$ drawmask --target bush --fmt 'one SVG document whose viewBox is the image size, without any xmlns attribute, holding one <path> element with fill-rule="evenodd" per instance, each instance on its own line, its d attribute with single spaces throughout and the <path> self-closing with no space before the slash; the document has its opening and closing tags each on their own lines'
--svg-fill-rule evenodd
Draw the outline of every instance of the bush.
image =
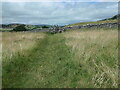
<svg viewBox="0 0 120 90">
<path fill-rule="evenodd" d="M 49 28 L 49 27 L 45 25 L 43 26 L 41 27 L 43 28 Z"/>
<path fill-rule="evenodd" d="M 13 27 L 13 31 L 27 31 L 27 30 L 24 24 L 18 26 L 14 28 Z"/>
</svg>

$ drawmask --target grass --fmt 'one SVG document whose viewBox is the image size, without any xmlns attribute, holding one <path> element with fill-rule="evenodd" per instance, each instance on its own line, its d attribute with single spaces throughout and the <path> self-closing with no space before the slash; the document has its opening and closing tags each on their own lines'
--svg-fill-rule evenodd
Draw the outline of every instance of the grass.
<svg viewBox="0 0 120 90">
<path fill-rule="evenodd" d="M 71 31 L 60 34 L 56 34 L 50 35 L 52 34 L 38 33 L 18 33 L 14 32 L 10 33 L 4 32 L 3 35 L 3 41 L 2 43 L 4 44 L 3 51 L 4 52 L 3 57 L 3 88 L 94 88 L 92 87 L 98 88 L 102 87 L 107 88 L 113 88 L 118 87 L 117 84 L 117 75 L 118 77 L 117 71 L 118 65 L 117 67 L 118 55 L 118 34 L 117 30 L 106 30 L 102 29 L 104 30 L 81 30 Z M 19 44 L 22 44 L 23 47 L 22 51 Z M 10 55 L 13 51 L 14 53 L 10 59 Z M 13 43 L 17 41 L 17 45 Z M 12 48 L 14 47 L 15 49 Z"/>
<path fill-rule="evenodd" d="M 12 29 L 10 28 L 4 28 L 0 29 L 0 31 L 12 31 Z"/>
<path fill-rule="evenodd" d="M 64 38 L 60 35 L 49 35 L 41 41 L 39 41 L 36 47 L 32 50 L 28 52 L 26 52 L 27 54 L 26 56 L 22 55 L 19 55 L 19 54 L 12 58 L 12 61 L 7 64 L 3 64 L 3 87 L 62 87 L 66 84 L 65 83 L 67 84 L 66 80 L 69 80 L 69 78 L 74 78 L 72 72 L 76 66 L 71 62 L 74 62 L 70 59 L 72 59 L 71 53 L 69 50 L 69 46 L 68 48 L 65 44 Z M 69 76 L 69 69 L 71 74 Z M 14 79 L 12 78 L 9 77 L 14 77 Z M 7 73 L 10 72 L 12 73 Z M 65 76 L 67 75 L 68 77 Z M 37 80 L 38 82 L 35 81 Z M 64 83 L 62 82 L 65 81 Z M 19 72 L 21 73 L 18 73 Z M 24 82 L 26 83 L 23 83 Z M 67 85 L 66 86 L 67 88 Z"/>
<path fill-rule="evenodd" d="M 68 32 L 64 33 L 64 35 L 67 39 L 66 45 L 67 44 L 68 46 L 72 46 L 72 50 L 75 54 L 75 57 L 76 63 L 80 64 L 83 69 L 84 67 L 87 71 L 87 72 L 91 74 L 88 78 L 87 76 L 86 78 L 91 79 L 91 83 L 95 84 L 94 85 L 93 87 L 100 87 L 104 88 L 109 87 L 117 87 L 118 83 L 118 64 L 118 31 L 116 30 L 112 30 L 112 29 L 108 31 L 104 30 L 100 30 L 82 31 L 76 31 Z M 82 84 L 86 86 L 83 82 Z"/>
<path fill-rule="evenodd" d="M 24 53 L 24 51 L 34 47 L 37 41 L 41 39 L 46 35 L 42 33 L 33 33 L 29 32 L 31 33 L 27 32 L 28 33 L 20 32 L 11 32 L 13 33 L 9 32 L 3 32 L 2 35 L 3 38 L 2 39 L 3 43 L 2 41 L 3 51 L 2 50 L 3 59 L 6 58 L 10 59 L 10 57 L 11 59 L 13 55 L 17 52 Z"/>
</svg>

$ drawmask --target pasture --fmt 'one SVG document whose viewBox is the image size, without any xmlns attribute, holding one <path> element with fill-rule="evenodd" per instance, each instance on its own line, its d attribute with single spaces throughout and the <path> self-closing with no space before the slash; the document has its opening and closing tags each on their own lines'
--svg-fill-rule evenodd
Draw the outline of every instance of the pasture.
<svg viewBox="0 0 120 90">
<path fill-rule="evenodd" d="M 118 30 L 114 28 L 115 29 L 103 30 L 105 29 L 95 30 L 90 29 L 88 30 L 75 30 L 62 33 L 55 34 L 51 34 L 39 32 L 3 32 L 2 35 L 2 64 L 3 62 L 2 67 L 3 68 L 2 73 L 2 80 L 3 88 L 101 88 L 117 88 L 118 86 Z"/>
</svg>

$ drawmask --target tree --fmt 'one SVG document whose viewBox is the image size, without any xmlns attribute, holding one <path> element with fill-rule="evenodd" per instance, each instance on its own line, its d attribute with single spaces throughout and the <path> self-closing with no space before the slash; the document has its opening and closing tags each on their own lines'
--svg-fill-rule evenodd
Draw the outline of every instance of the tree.
<svg viewBox="0 0 120 90">
<path fill-rule="evenodd" d="M 43 28 L 49 28 L 49 27 L 45 25 L 43 26 L 41 27 Z"/>
<path fill-rule="evenodd" d="M 13 31 L 27 31 L 27 30 L 24 24 L 18 26 L 14 28 L 13 27 Z"/>
</svg>

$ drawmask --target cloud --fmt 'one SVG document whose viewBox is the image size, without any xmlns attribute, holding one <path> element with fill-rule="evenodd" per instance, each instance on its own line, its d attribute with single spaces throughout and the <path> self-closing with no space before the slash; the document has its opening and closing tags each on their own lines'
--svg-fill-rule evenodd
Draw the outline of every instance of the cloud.
<svg viewBox="0 0 120 90">
<path fill-rule="evenodd" d="M 119 0 L 97 0 L 97 2 L 119 2 Z"/>
<path fill-rule="evenodd" d="M 38 2 L 40 3 L 36 2 L 3 2 L 2 7 L 3 17 L 2 15 L 3 23 L 14 23 L 14 22 L 18 23 L 35 24 L 67 24 L 81 22 L 89 21 L 93 21 L 102 19 L 112 17 L 112 16 L 117 14 L 117 12 L 118 4 L 114 2 L 115 3 L 111 2 Z"/>
<path fill-rule="evenodd" d="M 2 2 L 118 2 L 120 0 L 2 0 Z"/>
</svg>

